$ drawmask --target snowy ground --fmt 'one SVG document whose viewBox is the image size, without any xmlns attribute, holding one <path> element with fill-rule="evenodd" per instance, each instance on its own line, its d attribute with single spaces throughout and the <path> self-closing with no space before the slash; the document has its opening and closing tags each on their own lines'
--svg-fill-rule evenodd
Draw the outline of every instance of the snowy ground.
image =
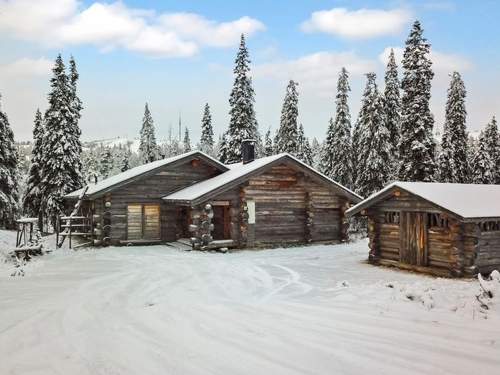
<svg viewBox="0 0 500 375">
<path fill-rule="evenodd" d="M 479 289 L 477 281 L 437 279 L 364 264 L 367 253 L 365 240 L 354 244 L 240 252 L 224 254 L 179 251 L 161 246 L 99 249 L 74 252 L 60 250 L 36 260 L 27 268 L 25 277 L 9 277 L 9 265 L 0 265 L 0 374 L 274 374 L 500 374 L 500 299 L 496 298 L 488 311 L 481 310 L 475 297 Z"/>
</svg>

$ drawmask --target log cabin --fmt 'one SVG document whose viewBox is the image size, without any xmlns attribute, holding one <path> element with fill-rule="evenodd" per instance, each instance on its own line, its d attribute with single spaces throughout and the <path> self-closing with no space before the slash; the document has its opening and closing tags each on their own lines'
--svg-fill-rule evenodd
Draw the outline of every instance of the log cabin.
<svg viewBox="0 0 500 375">
<path fill-rule="evenodd" d="M 344 213 L 351 205 L 361 201 L 361 197 L 290 155 L 286 153 L 254 160 L 253 142 L 244 142 L 243 163 L 225 165 L 200 151 L 196 151 L 146 164 L 111 177 L 89 186 L 82 198 L 79 217 L 88 219 L 93 244 L 143 244 L 181 241 L 188 242 L 195 249 L 230 248 L 248 248 L 320 242 L 336 243 L 346 239 L 348 224 Z M 64 196 L 69 210 L 82 193 L 82 189 Z"/>
<path fill-rule="evenodd" d="M 361 215 L 368 218 L 369 258 L 370 263 L 391 266 L 448 277 L 472 276 L 479 273 L 488 273 L 495 269 L 500 269 L 500 186 L 446 183 L 404 182 L 394 182 L 346 211 L 347 216 Z"/>
</svg>

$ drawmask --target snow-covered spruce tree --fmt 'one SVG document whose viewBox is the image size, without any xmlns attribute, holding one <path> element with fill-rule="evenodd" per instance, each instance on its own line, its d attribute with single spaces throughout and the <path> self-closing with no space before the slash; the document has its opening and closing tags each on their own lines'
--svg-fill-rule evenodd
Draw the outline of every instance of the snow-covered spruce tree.
<svg viewBox="0 0 500 375">
<path fill-rule="evenodd" d="M 271 136 L 271 132 L 270 128 L 269 128 L 265 135 L 264 142 L 264 150 L 263 155 L 266 156 L 270 156 L 274 154 L 274 150 L 273 143 Z"/>
<path fill-rule="evenodd" d="M 183 152 L 186 153 L 191 151 L 191 144 L 189 132 L 189 129 L 186 127 L 185 129 L 183 143 Z"/>
<path fill-rule="evenodd" d="M 314 137 L 311 143 L 312 151 L 313 164 L 311 165 L 315 168 L 319 170 L 321 169 L 322 149 L 322 144 L 318 141 L 316 137 Z"/>
<path fill-rule="evenodd" d="M 130 154 L 131 154 L 130 150 L 127 149 L 122 153 L 122 157 L 120 169 L 121 172 L 124 172 L 130 169 Z"/>
<path fill-rule="evenodd" d="M 297 155 L 296 155 L 298 159 L 311 166 L 312 166 L 313 162 L 313 153 L 309 141 L 304 132 L 303 125 L 299 123 L 298 130 L 297 140 L 298 148 Z"/>
<path fill-rule="evenodd" d="M 394 163 L 394 170 L 397 166 L 397 153 L 400 133 L 401 119 L 400 81 L 399 83 L 398 72 L 393 49 L 391 49 L 388 62 L 386 69 L 385 76 L 384 104 L 384 108 L 387 124 L 387 128 L 390 132 L 391 148 L 391 153 Z"/>
<path fill-rule="evenodd" d="M 468 179 L 467 148 L 466 115 L 465 101 L 466 93 L 464 82 L 458 72 L 453 72 L 447 98 L 445 116 L 445 121 L 441 145 L 441 150 L 438 157 L 439 175 L 439 181 L 444 182 L 466 183 Z"/>
<path fill-rule="evenodd" d="M 257 159 L 263 155 L 264 155 L 264 150 L 265 146 L 263 137 L 259 130 L 257 130 L 255 140 L 256 140 L 255 145 L 255 155 Z"/>
<path fill-rule="evenodd" d="M 238 53 L 235 62 L 234 74 L 235 78 L 229 101 L 230 107 L 230 121 L 228 130 L 226 134 L 226 145 L 224 153 L 219 155 L 219 159 L 225 163 L 231 163 L 240 162 L 242 158 L 241 153 L 241 144 L 244 139 L 257 139 L 257 132 L 258 128 L 254 108 L 254 90 L 252 84 L 252 80 L 249 75 L 250 67 L 249 68 L 250 61 L 244 35 L 242 34 Z"/>
<path fill-rule="evenodd" d="M 113 158 L 112 153 L 109 147 L 105 147 L 102 151 L 100 157 L 100 175 L 105 179 L 109 177 L 114 166 L 113 163 Z"/>
<path fill-rule="evenodd" d="M 75 130 L 75 115 L 71 81 L 65 73 L 65 67 L 60 54 L 56 59 L 54 68 L 52 69 L 53 75 L 50 82 L 51 90 L 48 96 L 49 104 L 44 116 L 44 133 L 42 167 L 41 173 L 42 209 L 54 224 L 55 217 L 63 212 L 64 204 L 63 199 L 64 195 L 81 187 L 83 180 L 81 176 L 81 146 L 78 146 L 79 131 Z"/>
<path fill-rule="evenodd" d="M 77 88 L 77 84 L 79 79 L 79 75 L 74 58 L 71 56 L 69 63 L 69 74 L 68 76 L 70 88 L 69 95 L 69 104 L 72 112 L 71 133 L 73 135 L 72 140 L 72 147 L 75 154 L 79 156 L 75 161 L 78 164 L 75 164 L 72 173 L 73 184 L 80 187 L 84 185 L 84 180 L 82 170 L 82 162 L 80 157 L 82 153 L 81 134 L 81 130 L 79 126 L 79 121 L 81 117 L 81 113 L 83 106 L 81 99 L 78 97 Z"/>
<path fill-rule="evenodd" d="M 335 120 L 330 119 L 328 130 L 323 151 L 322 172 L 329 177 L 347 187 L 351 187 L 353 182 L 352 177 L 352 158 L 351 135 L 351 121 L 348 103 L 348 97 L 350 89 L 348 78 L 349 78 L 347 70 L 343 67 L 339 74 L 337 85 Z"/>
<path fill-rule="evenodd" d="M 486 145 L 486 149 L 488 153 L 493 164 L 493 176 L 494 183 L 500 183 L 500 149 L 499 135 L 497 123 L 495 116 L 494 115 L 492 119 L 486 126 L 484 132 L 484 136 Z"/>
<path fill-rule="evenodd" d="M 298 98 L 297 83 L 291 79 L 287 87 L 281 113 L 280 126 L 278 130 L 274 141 L 274 145 L 276 153 L 287 152 L 295 156 L 298 152 L 298 125 L 297 121 L 298 115 Z"/>
<path fill-rule="evenodd" d="M 41 176 L 41 163 L 43 159 L 43 146 L 44 128 L 42 115 L 39 109 L 37 109 L 35 116 L 33 132 L 33 144 L 30 169 L 29 170 L 26 190 L 22 202 L 23 210 L 24 214 L 33 217 L 39 217 L 41 210 L 41 200 L 42 198 L 40 189 L 42 177 Z"/>
<path fill-rule="evenodd" d="M 440 182 L 453 182 L 454 177 L 453 168 L 454 168 L 452 151 L 449 136 L 448 124 L 446 120 L 443 129 L 443 133 L 441 139 L 440 147 L 437 159 L 437 177 L 436 179 Z"/>
<path fill-rule="evenodd" d="M 9 123 L 7 115 L 3 111 L 0 104 L 0 223 L 5 227 L 9 228 L 13 226 L 14 219 L 18 213 L 19 209 L 18 182 L 18 172 L 17 168 L 18 162 L 18 156 L 14 140 L 14 135 Z"/>
<path fill-rule="evenodd" d="M 490 184 L 495 183 L 495 170 L 494 163 L 488 150 L 488 140 L 486 137 L 486 133 L 482 131 L 480 134 L 475 152 L 472 158 L 471 167 L 471 182 L 477 184 Z"/>
<path fill-rule="evenodd" d="M 401 104 L 401 135 L 399 145 L 399 164 L 398 179 L 405 181 L 433 181 L 435 172 L 435 141 L 433 135 L 434 118 L 429 109 L 429 102 L 431 94 L 431 81 L 434 75 L 431 69 L 432 62 L 429 58 L 430 45 L 423 36 L 423 31 L 419 21 L 415 21 L 406 43 L 402 65 L 404 70 L 401 86 L 403 92 Z"/>
<path fill-rule="evenodd" d="M 158 156 L 158 148 L 155 135 L 154 123 L 147 102 L 145 105 L 145 110 L 140 133 L 140 139 L 139 152 L 141 156 L 144 163 L 148 163 L 157 160 Z"/>
<path fill-rule="evenodd" d="M 467 173 L 467 178 L 466 182 L 468 183 L 472 183 L 472 176 L 473 172 L 472 169 L 473 159 L 475 156 L 478 149 L 478 139 L 476 139 L 472 136 L 469 133 L 467 143 L 467 164 L 468 168 Z"/>
<path fill-rule="evenodd" d="M 367 137 L 365 129 L 366 118 L 368 118 L 370 98 L 372 98 L 375 87 L 375 78 L 373 75 L 369 76 L 367 74 L 368 79 L 363 93 L 360 110 L 352 133 L 352 137 L 351 154 L 350 154 L 352 166 L 352 185 L 356 185 L 356 182 L 361 171 L 365 160 L 361 159 L 361 165 L 360 162 L 360 155 L 362 151 L 361 142 L 363 136 Z M 321 164 L 323 165 L 324 161 L 326 158 L 326 140 L 323 147 L 321 158 L 322 158 Z M 330 120 L 331 124 L 334 120 Z"/>
<path fill-rule="evenodd" d="M 214 143 L 214 136 L 212 124 L 212 119 L 210 111 L 209 103 L 206 103 L 204 109 L 201 125 L 201 129 L 200 148 L 201 151 L 206 153 L 209 155 L 213 155 Z"/>
<path fill-rule="evenodd" d="M 379 92 L 375 81 L 376 77 L 374 73 L 367 73 L 368 80 L 363 99 L 361 116 L 358 120 L 360 125 L 359 152 L 357 163 L 358 168 L 356 184 L 356 188 L 359 194 L 363 196 L 368 196 L 374 192 L 383 188 L 389 180 L 391 172 L 391 163 L 392 159 L 390 133 L 388 129 L 384 111 L 383 98 Z"/>
<path fill-rule="evenodd" d="M 357 166 L 358 160 L 357 155 L 359 155 L 359 140 L 361 131 L 361 127 L 359 122 L 359 118 L 361 117 L 361 108 L 358 114 L 358 118 L 356 119 L 352 133 L 351 144 L 351 154 L 352 176 L 353 185 L 357 179 L 358 169 L 358 164 Z M 323 159 L 323 154 L 326 152 L 322 149 L 321 159 Z"/>
<path fill-rule="evenodd" d="M 227 164 L 231 164 L 225 161 L 229 158 L 228 152 L 228 148 L 227 133 L 223 133 L 220 138 L 218 144 L 218 159 L 222 162 Z"/>
<path fill-rule="evenodd" d="M 97 183 L 100 175 L 100 171 L 98 159 L 96 155 L 96 152 L 93 148 L 84 154 L 83 161 L 83 171 L 84 177 L 86 182 L 91 183 Z"/>
</svg>

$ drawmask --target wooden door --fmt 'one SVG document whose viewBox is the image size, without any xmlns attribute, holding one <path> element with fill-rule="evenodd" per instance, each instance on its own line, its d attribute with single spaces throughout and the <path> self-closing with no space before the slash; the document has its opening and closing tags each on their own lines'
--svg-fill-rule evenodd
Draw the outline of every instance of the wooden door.
<svg viewBox="0 0 500 375">
<path fill-rule="evenodd" d="M 143 238 L 146 239 L 153 240 L 160 239 L 160 206 L 156 204 L 149 205 L 144 205 L 144 209 L 143 232 Z"/>
<path fill-rule="evenodd" d="M 177 207 L 176 212 L 176 239 L 185 239 L 191 236 L 189 229 L 191 222 L 191 209 L 188 207 Z"/>
<path fill-rule="evenodd" d="M 141 239 L 154 240 L 160 239 L 160 206 L 156 204 L 129 204 L 127 207 L 127 240 L 139 240 Z"/>
<path fill-rule="evenodd" d="M 416 212 L 402 212 L 400 222 L 400 262 L 412 265 L 426 266 L 428 259 L 428 251 L 427 214 Z"/>
<path fill-rule="evenodd" d="M 127 207 L 127 239 L 132 240 L 138 240 L 142 238 L 142 204 L 129 204 Z"/>
<path fill-rule="evenodd" d="M 214 240 L 218 240 L 231 239 L 230 232 L 230 206 L 213 206 L 214 216 L 212 221 L 214 225 L 214 230 L 212 234 L 214 239 Z"/>
</svg>

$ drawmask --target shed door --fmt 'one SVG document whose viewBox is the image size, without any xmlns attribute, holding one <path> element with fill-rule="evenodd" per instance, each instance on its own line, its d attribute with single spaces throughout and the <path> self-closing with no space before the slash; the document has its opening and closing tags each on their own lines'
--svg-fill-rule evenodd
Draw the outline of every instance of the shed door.
<svg viewBox="0 0 500 375">
<path fill-rule="evenodd" d="M 401 216 L 400 227 L 400 238 L 401 242 L 400 251 L 400 262 L 412 265 L 426 266 L 428 259 L 428 249 L 427 214 L 416 212 L 403 212 Z"/>
</svg>

